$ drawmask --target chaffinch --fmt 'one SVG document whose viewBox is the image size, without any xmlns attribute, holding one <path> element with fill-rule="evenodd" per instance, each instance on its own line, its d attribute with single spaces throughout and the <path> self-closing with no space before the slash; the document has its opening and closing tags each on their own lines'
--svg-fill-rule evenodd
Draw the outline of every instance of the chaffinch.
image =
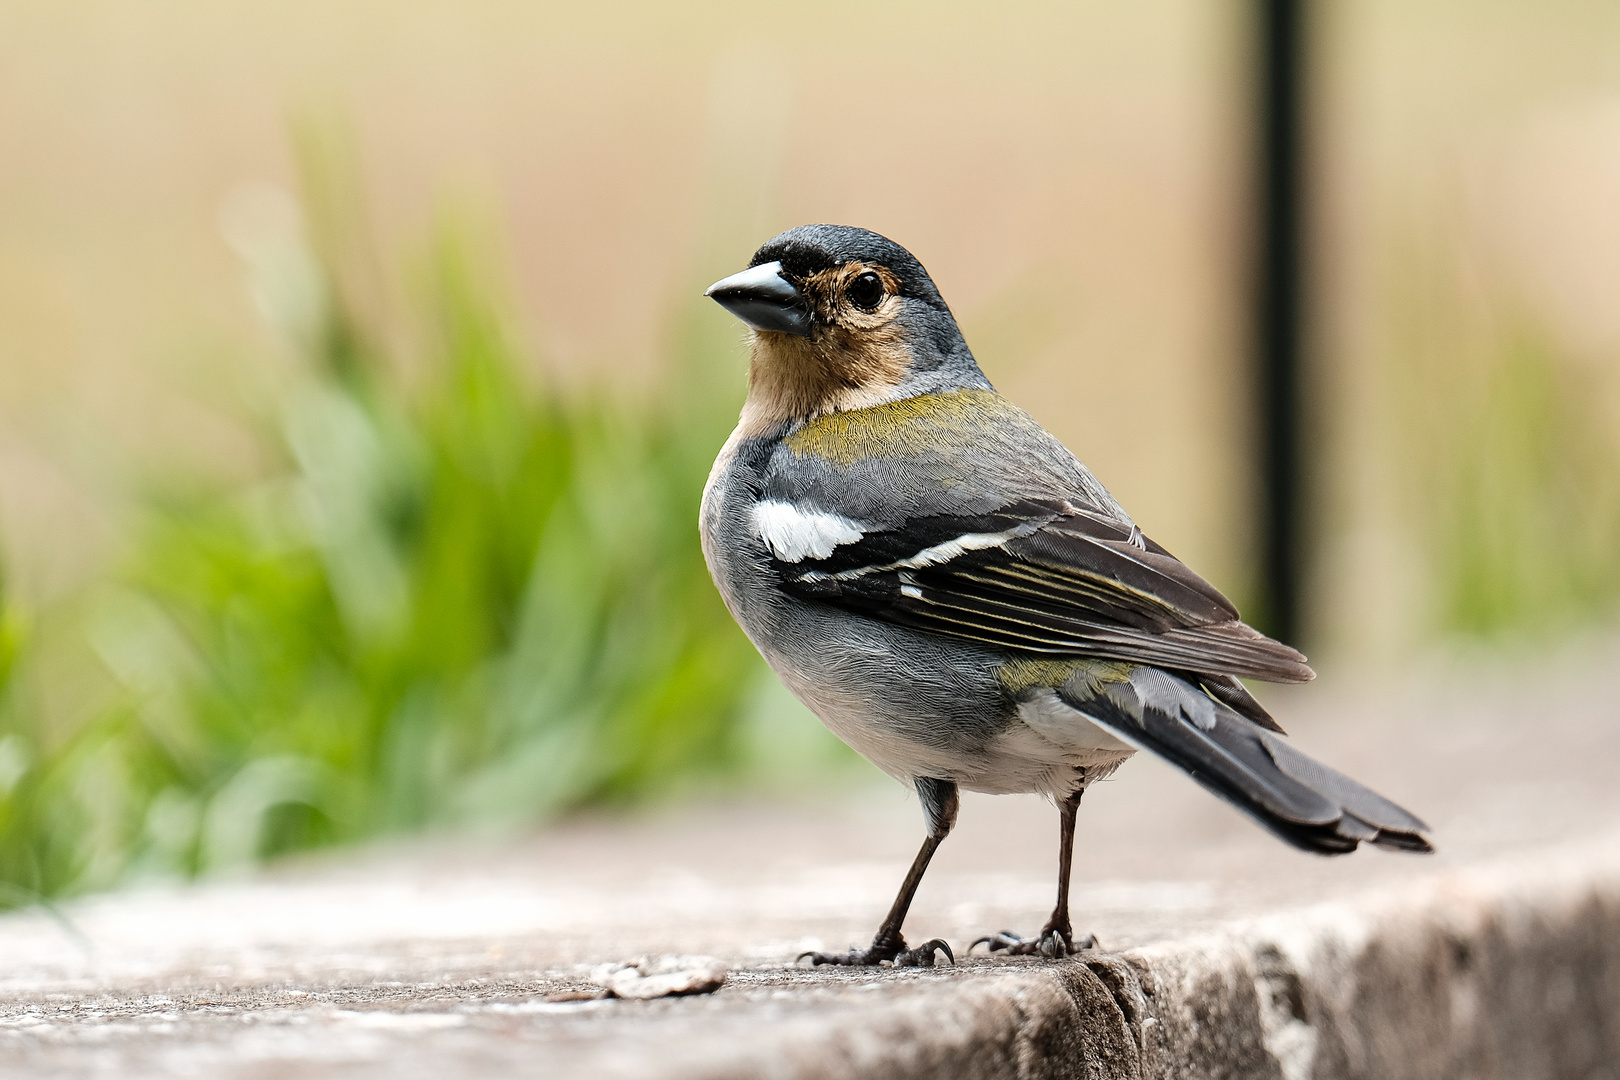
<svg viewBox="0 0 1620 1080">
<path fill-rule="evenodd" d="M 956 820 L 959 788 L 988 793 L 1041 792 L 1060 807 L 1059 899 L 1048 923 L 1032 938 L 1004 932 L 979 939 L 993 951 L 1063 955 L 1095 943 L 1073 934 L 1067 903 L 1075 817 L 1083 792 L 1141 748 L 1159 755 L 1293 845 L 1323 855 L 1350 852 L 1363 842 L 1406 851 L 1430 852 L 1426 824 L 1390 801 L 1296 750 L 1238 677 L 1297 683 L 1314 678 L 1303 655 L 1245 625 L 1228 599 L 1150 539 L 1073 453 L 988 383 L 925 268 L 905 249 L 873 231 L 812 224 L 784 232 L 757 250 L 747 269 L 712 285 L 707 294 L 752 328 L 749 387 L 740 422 L 714 464 L 700 507 L 702 543 L 710 571 L 732 614 L 784 683 L 837 735 L 887 773 L 916 787 L 928 834 L 870 948 L 807 954 L 815 963 L 932 965 L 936 953 L 953 956 L 942 939 L 909 949 L 900 928 L 929 860 Z"/>
</svg>

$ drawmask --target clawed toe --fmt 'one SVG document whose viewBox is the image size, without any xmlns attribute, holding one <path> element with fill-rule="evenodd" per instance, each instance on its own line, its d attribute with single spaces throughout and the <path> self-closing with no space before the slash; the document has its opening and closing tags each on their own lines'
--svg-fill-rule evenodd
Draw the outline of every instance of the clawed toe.
<svg viewBox="0 0 1620 1080">
<path fill-rule="evenodd" d="M 942 939 L 934 938 L 915 948 L 897 954 L 893 959 L 894 967 L 935 967 L 935 952 L 941 953 L 955 966 L 954 955 L 948 943 Z"/>
<path fill-rule="evenodd" d="M 1040 955 L 1049 958 L 1072 955 L 1084 950 L 1092 950 L 1097 948 L 1095 935 L 1088 934 L 1076 939 L 1069 930 L 1062 928 L 1047 927 L 1036 937 L 1026 938 L 1007 930 L 975 940 L 969 951 L 981 944 L 985 944 L 989 953 L 1005 952 L 1009 955 Z"/>
<path fill-rule="evenodd" d="M 903 941 L 879 943 L 865 949 L 852 949 L 845 953 L 830 953 L 808 950 L 797 957 L 795 964 L 809 957 L 814 966 L 828 965 L 845 966 L 875 966 L 888 961 L 895 967 L 935 967 L 936 953 L 941 953 L 954 965 L 954 955 L 948 943 L 936 937 L 915 948 L 907 948 Z"/>
<path fill-rule="evenodd" d="M 1005 951 L 1011 954 L 1019 954 L 1030 942 L 1011 931 L 1002 931 L 976 939 L 970 944 L 969 952 L 982 944 L 987 945 L 987 951 L 991 953 Z"/>
</svg>

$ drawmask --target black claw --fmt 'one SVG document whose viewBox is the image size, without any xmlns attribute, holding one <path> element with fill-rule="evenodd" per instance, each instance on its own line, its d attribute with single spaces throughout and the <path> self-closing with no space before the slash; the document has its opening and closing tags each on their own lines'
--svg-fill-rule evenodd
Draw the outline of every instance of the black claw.
<svg viewBox="0 0 1620 1080">
<path fill-rule="evenodd" d="M 1025 938 L 1010 931 L 1004 931 L 977 939 L 969 949 L 984 943 L 991 954 L 1004 951 L 1009 955 L 1040 955 L 1050 958 L 1072 955 L 1084 950 L 1097 948 L 1095 935 L 1088 934 L 1077 941 L 1069 930 L 1055 927 L 1045 927 L 1037 937 Z"/>
<path fill-rule="evenodd" d="M 954 966 L 955 960 L 951 948 L 945 940 L 936 938 L 926 942 L 914 949 L 907 948 L 902 938 L 874 941 L 873 945 L 865 949 L 851 948 L 847 953 L 828 953 L 816 951 L 802 952 L 795 960 L 796 965 L 809 956 L 813 965 L 858 966 L 875 966 L 888 961 L 896 967 L 935 967 L 935 952 L 942 952 Z"/>
<path fill-rule="evenodd" d="M 896 955 L 893 959 L 893 966 L 898 967 L 935 967 L 935 951 L 943 953 L 954 967 L 954 954 L 946 941 L 937 938 L 926 942 L 914 949 L 907 950 Z"/>
<path fill-rule="evenodd" d="M 1015 946 L 1023 940 L 1011 931 L 1004 930 L 992 935 L 988 935 L 975 940 L 970 946 L 969 951 L 981 944 L 986 944 L 988 947 L 987 951 L 992 953 Z"/>
</svg>

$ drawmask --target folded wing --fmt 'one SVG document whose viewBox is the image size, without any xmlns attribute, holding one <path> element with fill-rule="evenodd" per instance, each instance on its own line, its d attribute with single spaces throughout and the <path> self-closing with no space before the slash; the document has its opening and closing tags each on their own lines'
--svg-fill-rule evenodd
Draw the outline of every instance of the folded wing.
<svg viewBox="0 0 1620 1080">
<path fill-rule="evenodd" d="M 868 530 L 823 558 L 776 563 L 784 590 L 884 621 L 1031 653 L 1092 656 L 1152 664 L 1197 676 L 1215 698 L 1258 720 L 1264 714 L 1232 675 L 1281 682 L 1303 682 L 1315 677 L 1301 654 L 1242 623 L 1234 606 L 1213 587 L 1130 524 L 1064 501 L 1025 500 L 977 517 L 915 517 L 895 527 Z"/>
</svg>

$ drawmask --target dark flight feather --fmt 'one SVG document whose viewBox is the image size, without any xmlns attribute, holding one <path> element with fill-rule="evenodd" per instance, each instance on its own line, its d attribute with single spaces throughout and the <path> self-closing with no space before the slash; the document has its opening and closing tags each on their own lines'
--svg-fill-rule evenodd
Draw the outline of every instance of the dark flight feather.
<svg viewBox="0 0 1620 1080">
<path fill-rule="evenodd" d="M 1236 609 L 1220 592 L 1130 525 L 1060 502 L 1026 500 L 985 515 L 917 517 L 896 528 L 869 531 L 859 541 L 839 546 L 825 559 L 777 564 L 783 589 L 802 597 L 824 601 L 873 618 L 1020 651 L 1052 655 L 1076 654 L 1149 663 L 1217 679 L 1239 675 L 1280 682 L 1303 682 L 1315 676 L 1301 654 L 1239 622 Z M 1218 682 L 1211 692 L 1260 724 L 1275 726 L 1242 687 Z"/>
<path fill-rule="evenodd" d="M 1219 676 L 1204 674 L 1178 673 L 1188 680 L 1199 685 L 1216 700 L 1270 731 L 1286 735 L 1284 730 L 1237 678 L 1230 676 Z"/>
</svg>

